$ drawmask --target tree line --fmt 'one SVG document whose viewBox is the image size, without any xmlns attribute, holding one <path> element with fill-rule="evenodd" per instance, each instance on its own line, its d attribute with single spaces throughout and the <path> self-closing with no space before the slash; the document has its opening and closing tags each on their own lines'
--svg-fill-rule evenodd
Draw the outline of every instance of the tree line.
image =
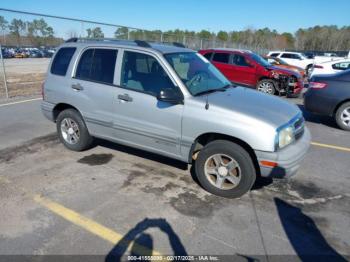
<svg viewBox="0 0 350 262">
<path fill-rule="evenodd" d="M 12 19 L 10 23 L 2 16 L 0 16 L 0 29 L 3 35 L 1 42 L 3 45 L 18 46 L 33 46 L 37 47 L 42 46 L 53 46 L 57 45 L 64 40 L 54 36 L 54 31 L 52 27 L 48 25 L 44 19 L 35 19 L 31 21 L 24 21 L 20 19 Z M 6 34 L 7 30 L 10 33 Z"/>
<path fill-rule="evenodd" d="M 197 41 L 202 38 L 205 41 L 215 41 L 217 46 L 229 43 L 233 43 L 257 49 L 285 49 L 331 51 L 345 51 L 350 49 L 350 26 L 339 27 L 334 25 L 329 26 L 316 26 L 304 29 L 300 29 L 293 33 L 286 32 L 280 33 L 274 30 L 267 28 L 258 29 L 250 28 L 238 31 L 220 31 L 216 33 L 205 30 L 198 31 L 180 30 L 180 29 L 164 31 L 158 30 L 131 30 L 126 27 L 120 27 L 114 31 L 114 37 L 120 39 L 138 39 L 169 42 L 184 42 Z M 36 19 L 27 22 L 20 19 L 14 19 L 10 22 L 6 21 L 4 17 L 0 16 L 0 28 L 3 32 L 10 31 L 8 36 L 13 38 L 17 46 L 23 44 L 24 40 L 29 41 L 32 45 L 36 46 L 53 44 L 55 42 L 59 43 L 64 40 L 54 36 L 54 29 L 43 19 Z M 86 37 L 91 38 L 102 38 L 105 36 L 101 27 L 86 28 Z M 72 31 L 69 36 L 78 36 L 78 33 Z"/>
</svg>

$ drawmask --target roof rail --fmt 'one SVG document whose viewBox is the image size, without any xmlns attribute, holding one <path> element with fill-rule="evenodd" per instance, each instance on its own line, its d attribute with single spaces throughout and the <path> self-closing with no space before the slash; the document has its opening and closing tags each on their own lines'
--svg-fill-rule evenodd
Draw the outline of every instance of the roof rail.
<svg viewBox="0 0 350 262">
<path fill-rule="evenodd" d="M 146 48 L 150 48 L 151 47 L 150 42 L 149 42 L 142 40 L 127 40 L 112 38 L 84 38 L 72 37 L 74 38 L 70 38 L 64 42 L 67 42 L 65 43 L 79 42 L 98 41 L 104 41 L 121 42 L 125 42 L 134 43 L 138 46 Z M 160 44 L 164 44 L 171 45 L 182 48 L 186 48 L 186 46 L 184 44 L 176 42 L 160 42 Z M 156 43 L 158 42 L 154 42 L 152 43 Z"/>
<path fill-rule="evenodd" d="M 70 38 L 64 42 L 67 42 L 65 43 L 73 42 L 77 42 L 78 40 L 78 38 L 76 37 L 72 37 L 74 38 Z"/>
<path fill-rule="evenodd" d="M 184 44 L 176 42 L 172 42 L 173 45 L 177 47 L 186 48 L 186 46 Z"/>
<path fill-rule="evenodd" d="M 74 37 L 64 41 L 67 43 L 76 42 L 80 42 L 97 41 L 102 41 L 125 42 L 135 43 L 138 46 L 148 48 L 152 46 L 147 42 L 142 40 L 127 40 L 112 38 L 80 38 Z"/>
<path fill-rule="evenodd" d="M 143 47 L 147 47 L 148 48 L 152 46 L 147 42 L 142 40 L 134 40 L 134 41 L 138 46 Z"/>
</svg>

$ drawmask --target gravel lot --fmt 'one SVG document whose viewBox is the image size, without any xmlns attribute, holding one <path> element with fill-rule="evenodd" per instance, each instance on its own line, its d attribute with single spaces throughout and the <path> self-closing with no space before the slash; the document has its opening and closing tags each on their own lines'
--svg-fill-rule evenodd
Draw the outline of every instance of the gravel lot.
<svg viewBox="0 0 350 262">
<path fill-rule="evenodd" d="M 9 97 L 25 96 L 39 94 L 41 89 L 41 84 L 44 80 L 45 75 L 51 58 L 13 58 L 11 59 L 5 59 L 5 69 L 8 85 Z M 2 68 L 1 70 L 0 77 L 1 80 L 0 85 L 0 98 L 5 96 L 5 90 L 3 80 Z"/>
<path fill-rule="evenodd" d="M 13 120 L 10 132 L 1 132 L 5 139 L 19 141 L 0 150 L 0 254 L 69 254 L 102 255 L 98 259 L 103 260 L 106 255 L 134 254 L 144 247 L 143 253 L 206 255 L 236 255 L 244 259 L 262 259 L 269 254 L 270 260 L 276 255 L 289 255 L 294 258 L 306 255 L 332 255 L 325 260 L 345 261 L 345 255 L 350 255 L 350 161 L 350 143 L 349 134 L 336 128 L 330 119 L 305 114 L 314 142 L 340 146 L 345 150 L 316 146 L 312 146 L 298 174 L 289 180 L 279 180 L 259 179 L 251 192 L 240 199 L 229 200 L 216 197 L 205 192 L 191 177 L 191 167 L 160 156 L 99 140 L 93 149 L 78 153 L 69 151 L 59 143 L 51 125 L 42 118 L 39 110 L 29 110 L 35 102 L 11 106 L 16 114 L 25 117 L 28 111 L 37 121 L 27 122 L 29 133 L 22 133 L 20 124 Z M 6 126 L 7 108 L 0 106 L 0 119 Z M 38 137 L 23 143 L 22 137 Z M 290 100 L 300 105 L 301 100 Z M 134 239 L 139 245 L 129 242 Z M 232 257 L 225 257 L 229 262 Z"/>
</svg>

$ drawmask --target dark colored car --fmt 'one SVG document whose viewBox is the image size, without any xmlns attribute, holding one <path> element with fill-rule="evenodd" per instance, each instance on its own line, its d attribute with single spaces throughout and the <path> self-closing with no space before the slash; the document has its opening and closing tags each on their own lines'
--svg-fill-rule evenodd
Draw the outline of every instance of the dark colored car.
<svg viewBox="0 0 350 262">
<path fill-rule="evenodd" d="M 43 56 L 42 52 L 38 50 L 34 50 L 29 52 L 29 57 L 34 58 L 42 58 Z"/>
<path fill-rule="evenodd" d="M 346 70 L 346 71 L 331 75 L 315 75 L 310 81 L 308 90 L 305 94 L 304 99 L 304 105 L 306 110 L 310 112 L 333 117 L 337 123 L 339 127 L 350 132 L 350 70 Z"/>
<path fill-rule="evenodd" d="M 209 49 L 205 50 L 200 50 L 199 53 L 206 57 L 210 61 L 232 82 L 238 84 L 254 88 L 262 92 L 272 94 L 284 94 L 295 97 L 299 95 L 303 88 L 304 84 L 302 76 L 297 72 L 283 68 L 273 66 L 260 56 L 250 51 L 230 49 Z"/>
</svg>

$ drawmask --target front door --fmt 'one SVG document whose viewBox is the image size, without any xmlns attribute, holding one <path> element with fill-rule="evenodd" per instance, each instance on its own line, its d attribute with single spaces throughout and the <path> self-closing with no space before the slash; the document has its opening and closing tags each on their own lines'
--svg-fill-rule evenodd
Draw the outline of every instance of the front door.
<svg viewBox="0 0 350 262">
<path fill-rule="evenodd" d="M 159 101 L 157 97 L 161 89 L 170 88 L 177 88 L 169 77 L 156 57 L 150 54 L 133 51 L 124 51 L 121 64 L 120 85 L 117 89 L 115 100 L 115 120 L 114 125 L 116 138 L 130 145 L 173 156 L 180 156 L 181 122 L 183 109 L 183 105 L 178 104 L 176 105 L 165 102 Z"/>
<path fill-rule="evenodd" d="M 256 69 L 253 65 L 253 64 L 248 62 L 247 58 L 243 55 L 242 54 L 234 53 L 232 56 L 231 64 L 237 76 L 237 83 L 239 83 L 250 86 L 254 86 L 255 88 L 256 82 Z"/>
</svg>

